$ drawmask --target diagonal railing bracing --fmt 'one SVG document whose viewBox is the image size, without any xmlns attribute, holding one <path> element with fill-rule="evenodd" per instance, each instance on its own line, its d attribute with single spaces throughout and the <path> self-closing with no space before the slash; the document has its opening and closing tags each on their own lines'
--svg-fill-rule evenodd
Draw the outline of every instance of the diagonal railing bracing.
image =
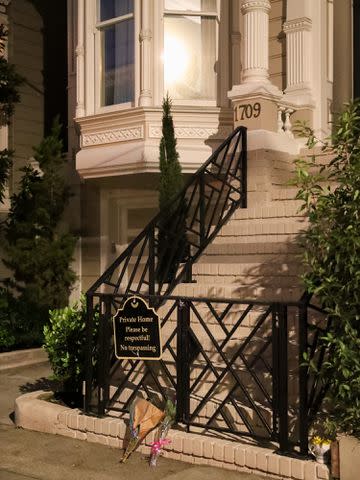
<svg viewBox="0 0 360 480">
<path fill-rule="evenodd" d="M 181 192 L 169 203 L 168 207 L 160 212 L 128 246 L 87 292 L 89 296 L 97 292 L 128 295 L 132 294 L 169 295 L 181 281 L 188 280 L 192 264 L 196 262 L 204 250 L 238 207 L 246 208 L 246 181 L 247 161 L 246 128 L 238 127 L 217 149 L 203 166 L 194 174 Z"/>
</svg>

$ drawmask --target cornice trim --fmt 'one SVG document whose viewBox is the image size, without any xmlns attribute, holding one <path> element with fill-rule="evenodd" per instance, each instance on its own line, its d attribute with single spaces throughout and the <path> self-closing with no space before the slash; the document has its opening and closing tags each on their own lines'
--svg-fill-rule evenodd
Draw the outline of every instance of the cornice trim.
<svg viewBox="0 0 360 480">
<path fill-rule="evenodd" d="M 211 128 L 192 126 L 187 127 L 175 127 L 175 135 L 177 139 L 209 139 L 210 137 L 213 139 L 223 139 L 230 135 L 231 131 L 233 130 L 231 126 L 221 126 L 217 128 Z M 162 128 L 160 124 L 158 125 L 149 125 L 149 138 L 161 138 L 162 134 Z"/>
<path fill-rule="evenodd" d="M 82 147 L 98 145 L 121 142 L 143 139 L 144 137 L 144 129 L 142 125 L 129 128 L 122 128 L 114 129 L 98 132 L 90 133 L 86 133 L 82 134 Z"/>
<path fill-rule="evenodd" d="M 286 33 L 290 33 L 298 31 L 311 31 L 312 27 L 312 21 L 310 18 L 306 17 L 303 17 L 295 19 L 284 22 L 283 27 L 283 31 Z"/>
</svg>

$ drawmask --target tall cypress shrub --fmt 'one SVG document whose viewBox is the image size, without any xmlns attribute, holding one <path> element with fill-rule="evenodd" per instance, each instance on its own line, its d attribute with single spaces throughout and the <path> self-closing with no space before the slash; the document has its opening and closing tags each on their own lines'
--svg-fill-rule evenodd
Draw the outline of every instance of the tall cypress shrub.
<svg viewBox="0 0 360 480">
<path fill-rule="evenodd" d="M 160 143 L 160 154 L 159 158 L 160 166 L 159 197 L 159 209 L 164 211 L 167 208 L 173 211 L 176 207 L 176 205 L 170 206 L 170 200 L 180 192 L 183 186 L 183 180 L 180 162 L 179 161 L 179 155 L 176 148 L 177 142 L 175 135 L 173 120 L 171 112 L 172 101 L 168 95 L 163 99 L 162 110 L 163 108 L 162 127 L 162 137 Z"/>
<path fill-rule="evenodd" d="M 162 109 L 163 109 L 162 124 L 162 137 L 160 142 L 159 153 L 160 181 L 159 179 L 159 207 L 163 214 L 163 220 L 159 226 L 158 245 L 158 256 L 159 260 L 157 277 L 159 283 L 167 282 L 171 282 L 175 275 L 179 263 L 184 255 L 186 242 L 185 233 L 185 214 L 186 206 L 184 201 L 175 199 L 183 187 L 183 177 L 179 160 L 179 155 L 176 148 L 177 143 L 171 111 L 172 103 L 168 93 L 163 100 Z"/>
</svg>

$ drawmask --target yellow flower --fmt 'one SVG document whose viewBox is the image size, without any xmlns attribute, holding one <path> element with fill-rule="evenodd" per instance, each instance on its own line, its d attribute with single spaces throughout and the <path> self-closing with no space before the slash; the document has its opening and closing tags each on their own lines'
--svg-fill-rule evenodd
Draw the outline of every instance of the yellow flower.
<svg viewBox="0 0 360 480">
<path fill-rule="evenodd" d="M 311 439 L 311 443 L 314 445 L 330 445 L 331 441 L 331 440 L 324 438 L 323 438 L 319 436 L 315 436 Z"/>
</svg>

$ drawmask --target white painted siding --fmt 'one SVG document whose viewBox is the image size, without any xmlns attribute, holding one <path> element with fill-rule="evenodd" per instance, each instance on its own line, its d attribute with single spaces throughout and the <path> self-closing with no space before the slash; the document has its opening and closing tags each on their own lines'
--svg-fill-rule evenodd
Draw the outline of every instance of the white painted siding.
<svg viewBox="0 0 360 480">
<path fill-rule="evenodd" d="M 16 65 L 18 72 L 26 78 L 26 82 L 21 88 L 21 101 L 16 107 L 15 114 L 9 130 L 9 147 L 15 150 L 14 167 L 10 186 L 12 192 L 16 186 L 20 177 L 18 170 L 28 162 L 33 153 L 33 146 L 38 144 L 43 137 L 44 119 L 44 94 L 42 69 L 43 71 L 43 57 L 42 20 L 40 15 L 28 0 L 15 0 L 9 9 L 9 23 L 10 27 L 9 44 L 9 61 Z"/>
</svg>

